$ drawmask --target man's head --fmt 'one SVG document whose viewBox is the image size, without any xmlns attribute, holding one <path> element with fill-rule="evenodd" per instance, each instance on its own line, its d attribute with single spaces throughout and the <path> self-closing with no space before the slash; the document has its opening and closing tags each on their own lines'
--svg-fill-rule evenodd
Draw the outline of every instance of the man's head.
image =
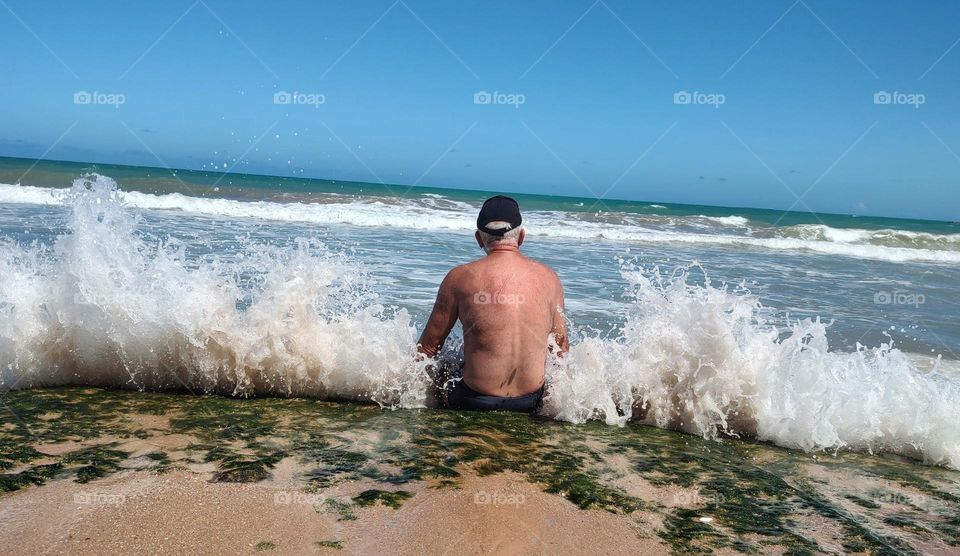
<svg viewBox="0 0 960 556">
<path fill-rule="evenodd" d="M 499 247 L 519 247 L 523 242 L 525 235 L 522 225 L 522 219 L 518 204 L 513 198 L 497 195 L 486 200 L 481 209 L 477 221 L 478 230 L 475 235 L 479 245 L 488 253 Z"/>
</svg>

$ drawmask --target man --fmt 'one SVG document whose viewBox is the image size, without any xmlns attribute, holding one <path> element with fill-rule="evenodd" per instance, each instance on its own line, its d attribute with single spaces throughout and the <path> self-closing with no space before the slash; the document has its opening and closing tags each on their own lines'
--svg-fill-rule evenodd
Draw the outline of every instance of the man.
<svg viewBox="0 0 960 556">
<path fill-rule="evenodd" d="M 563 311 L 564 303 L 562 286 L 556 274 L 548 267 L 519 253 L 525 237 L 519 206 L 514 199 L 499 195 L 484 201 L 477 222 L 476 240 L 487 257 L 453 268 L 441 283 L 433 310 L 418 343 L 418 352 L 435 358 L 458 318 L 463 327 L 465 362 L 462 371 L 463 376 L 448 397 L 448 405 L 458 409 L 534 412 L 539 406 L 543 393 L 548 350 L 555 349 L 562 356 L 569 348 Z"/>
</svg>

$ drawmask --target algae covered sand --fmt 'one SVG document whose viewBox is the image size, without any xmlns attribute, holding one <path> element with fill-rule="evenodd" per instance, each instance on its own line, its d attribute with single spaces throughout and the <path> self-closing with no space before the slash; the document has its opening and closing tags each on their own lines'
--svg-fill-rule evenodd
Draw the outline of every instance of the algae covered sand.
<svg viewBox="0 0 960 556">
<path fill-rule="evenodd" d="M 278 398 L 248 399 L 79 388 L 8 391 L 0 420 L 0 536 L 13 540 L 14 552 L 27 552 L 33 533 L 66 549 L 110 549 L 135 553 L 138 541 L 215 553 L 227 545 L 188 546 L 192 535 L 233 533 L 230 540 L 248 552 L 351 552 L 385 549 L 402 552 L 561 552 L 585 548 L 613 553 L 632 551 L 801 554 L 858 552 L 871 554 L 960 553 L 960 472 L 924 466 L 897 458 L 850 453 L 812 455 L 734 439 L 716 442 L 644 426 L 571 425 L 521 415 L 422 410 L 385 410 L 373 406 Z M 50 527 L 27 531 L 37 519 L 49 519 Z"/>
</svg>

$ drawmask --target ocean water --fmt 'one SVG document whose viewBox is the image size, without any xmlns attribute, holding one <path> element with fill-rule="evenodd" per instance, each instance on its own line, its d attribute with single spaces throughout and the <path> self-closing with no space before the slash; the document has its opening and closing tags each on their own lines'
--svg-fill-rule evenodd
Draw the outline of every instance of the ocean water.
<svg viewBox="0 0 960 556">
<path fill-rule="evenodd" d="M 10 159 L 0 159 L 0 388 L 13 389 L 67 384 L 374 401 L 386 407 L 428 407 L 434 404 L 425 367 L 413 361 L 414 345 L 441 279 L 449 268 L 482 255 L 471 237 L 477 209 L 489 192 L 455 190 Z M 573 345 L 569 358 L 550 362 L 544 416 L 570 422 L 599 421 L 615 426 L 631 420 L 713 438 L 728 435 L 750 437 L 801 450 L 891 451 L 926 463 L 960 467 L 960 225 L 952 223 L 779 212 L 764 210 L 518 195 L 529 234 L 523 252 L 554 267 L 565 285 Z M 457 330 L 442 357 L 458 358 Z"/>
</svg>

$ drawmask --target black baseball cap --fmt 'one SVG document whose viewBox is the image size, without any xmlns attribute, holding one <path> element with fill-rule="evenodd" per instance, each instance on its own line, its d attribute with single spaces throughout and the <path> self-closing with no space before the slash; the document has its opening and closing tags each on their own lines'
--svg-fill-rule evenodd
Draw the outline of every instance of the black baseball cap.
<svg viewBox="0 0 960 556">
<path fill-rule="evenodd" d="M 502 236 L 507 232 L 518 227 L 522 224 L 522 219 L 517 201 L 507 196 L 497 195 L 486 200 L 482 206 L 477 221 L 477 229 L 494 236 Z M 510 228 L 497 229 L 488 229 L 487 225 L 492 222 L 501 221 L 507 222 L 511 225 Z"/>
</svg>

